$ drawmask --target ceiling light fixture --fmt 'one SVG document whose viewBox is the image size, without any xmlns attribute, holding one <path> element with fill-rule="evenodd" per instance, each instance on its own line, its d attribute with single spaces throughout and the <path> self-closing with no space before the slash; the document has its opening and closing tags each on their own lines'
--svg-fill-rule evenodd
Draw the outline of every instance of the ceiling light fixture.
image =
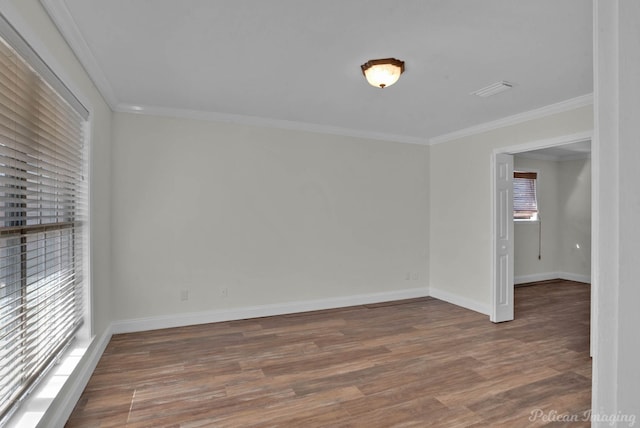
<svg viewBox="0 0 640 428">
<path fill-rule="evenodd" d="M 362 71 L 368 82 L 373 86 L 383 88 L 393 85 L 404 71 L 404 62 L 394 58 L 388 58 L 384 59 L 380 59 L 370 60 L 361 66 Z"/>
</svg>

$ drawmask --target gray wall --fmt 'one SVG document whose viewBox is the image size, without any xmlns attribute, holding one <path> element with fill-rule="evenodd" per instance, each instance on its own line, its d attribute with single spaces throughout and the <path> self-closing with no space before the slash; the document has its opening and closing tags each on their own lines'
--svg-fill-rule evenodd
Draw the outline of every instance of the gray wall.
<svg viewBox="0 0 640 428">
<path fill-rule="evenodd" d="M 491 162 L 494 150 L 547 139 L 589 131 L 593 130 L 593 114 L 590 106 L 576 109 L 431 146 L 430 157 L 430 222 L 430 288 L 459 302 L 463 301 L 475 309 L 488 314 L 491 294 L 491 265 L 492 239 L 491 235 L 492 183 L 493 174 Z M 471 213 L 467 206 L 476 207 Z"/>
<path fill-rule="evenodd" d="M 113 158 L 115 173 L 113 179 L 113 259 L 115 318 L 121 320 L 174 315 L 189 312 L 217 310 L 404 291 L 419 288 L 427 294 L 428 264 L 428 147 L 422 146 L 221 123 L 117 113 L 115 117 Z M 189 290 L 189 301 L 180 301 L 180 291 Z"/>
<path fill-rule="evenodd" d="M 514 222 L 514 276 L 516 284 L 556 278 L 564 278 L 590 283 L 591 267 L 591 163 L 589 159 L 557 161 L 525 158 L 516 155 L 514 162 L 515 169 L 538 172 L 537 193 L 541 222 Z M 539 238 L 539 226 L 542 226 L 542 257 L 538 260 Z"/>
</svg>

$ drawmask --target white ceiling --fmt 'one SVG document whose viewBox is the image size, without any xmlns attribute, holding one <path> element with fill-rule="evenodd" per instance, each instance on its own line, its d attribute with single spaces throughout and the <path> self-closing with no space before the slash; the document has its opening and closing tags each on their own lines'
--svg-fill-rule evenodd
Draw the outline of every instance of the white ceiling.
<svg viewBox="0 0 640 428">
<path fill-rule="evenodd" d="M 135 105 L 150 110 L 186 110 L 280 122 L 284 121 L 329 130 L 343 129 L 392 139 L 420 142 L 444 134 L 592 93 L 592 2 L 584 0 L 395 0 L 130 0 L 41 0 L 113 109 L 130 110 Z M 384 90 L 369 86 L 360 71 L 360 65 L 369 59 L 393 57 L 406 61 L 406 70 L 398 83 Z M 515 83 L 514 89 L 485 99 L 468 93 L 501 80 Z"/>
</svg>

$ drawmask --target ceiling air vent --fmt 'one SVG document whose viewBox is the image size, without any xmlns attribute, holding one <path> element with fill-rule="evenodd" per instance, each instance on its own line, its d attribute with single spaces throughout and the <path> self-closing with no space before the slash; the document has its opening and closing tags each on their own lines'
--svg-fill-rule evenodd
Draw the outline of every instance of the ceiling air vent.
<svg viewBox="0 0 640 428">
<path fill-rule="evenodd" d="M 491 96 L 510 89 L 514 86 L 514 84 L 506 81 L 500 81 L 470 93 L 470 95 L 475 95 L 481 97 L 486 97 Z"/>
</svg>

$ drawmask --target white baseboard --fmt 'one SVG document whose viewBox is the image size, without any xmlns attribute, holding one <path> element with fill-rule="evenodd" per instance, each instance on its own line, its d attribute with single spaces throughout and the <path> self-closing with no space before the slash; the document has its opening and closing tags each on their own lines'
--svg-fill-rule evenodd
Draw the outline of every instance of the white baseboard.
<svg viewBox="0 0 640 428">
<path fill-rule="evenodd" d="M 560 272 L 559 274 L 559 278 L 567 280 L 586 283 L 590 284 L 591 283 L 591 279 L 590 275 L 584 275 L 572 273 L 564 272 Z"/>
<path fill-rule="evenodd" d="M 95 342 L 91 344 L 89 352 L 85 353 L 73 372 L 69 377 L 69 385 L 65 385 L 66 394 L 58 394 L 55 400 L 39 422 L 37 427 L 64 427 L 67 421 L 79 399 L 112 336 L 110 325 L 101 336 L 93 339 Z"/>
<path fill-rule="evenodd" d="M 431 287 L 432 288 L 418 288 L 324 299 L 303 301 L 218 310 L 125 320 L 113 322 L 95 342 L 81 360 L 70 377 L 70 384 L 64 386 L 68 393 L 59 395 L 38 423 L 37 427 L 63 427 L 71 414 L 113 334 L 143 331 L 200 324 L 303 312 L 344 307 L 429 296 L 489 316 L 490 309 L 488 305 L 459 295 Z M 580 282 L 590 283 L 590 277 L 566 272 L 553 272 L 540 274 L 522 276 L 515 278 L 516 284 L 560 278 Z"/>
<path fill-rule="evenodd" d="M 430 287 L 429 291 L 429 295 L 437 299 L 445 301 L 449 303 L 487 315 L 490 315 L 490 309 L 488 305 L 462 296 L 456 294 L 441 290 L 436 288 Z"/>
<path fill-rule="evenodd" d="M 247 307 L 233 309 L 181 314 L 113 322 L 98 339 L 94 338 L 87 351 L 69 377 L 69 384 L 64 386 L 65 393 L 57 396 L 37 423 L 35 420 L 33 426 L 42 427 L 63 427 L 71 414 L 90 378 L 113 334 L 141 331 L 233 320 L 311 311 L 414 298 L 428 296 L 428 288 L 416 288 L 389 292 L 385 292 L 326 299 Z"/>
<path fill-rule="evenodd" d="M 547 272 L 545 273 L 533 274 L 527 275 L 523 275 L 514 277 L 514 284 L 522 284 L 526 283 L 544 281 L 556 279 L 560 278 L 560 272 Z"/>
<path fill-rule="evenodd" d="M 549 280 L 558 279 L 562 279 L 580 282 L 588 283 L 592 282 L 590 276 L 572 273 L 564 272 L 549 272 L 545 273 L 541 273 L 537 274 L 525 275 L 514 277 L 514 284 L 523 284 L 533 282 L 545 281 Z"/>
<path fill-rule="evenodd" d="M 429 296 L 429 290 L 425 288 L 414 288 L 395 291 L 313 300 L 245 307 L 188 313 L 175 314 L 163 316 L 123 320 L 111 324 L 113 334 L 126 333 L 209 323 L 287 314 L 344 307 Z"/>
</svg>

